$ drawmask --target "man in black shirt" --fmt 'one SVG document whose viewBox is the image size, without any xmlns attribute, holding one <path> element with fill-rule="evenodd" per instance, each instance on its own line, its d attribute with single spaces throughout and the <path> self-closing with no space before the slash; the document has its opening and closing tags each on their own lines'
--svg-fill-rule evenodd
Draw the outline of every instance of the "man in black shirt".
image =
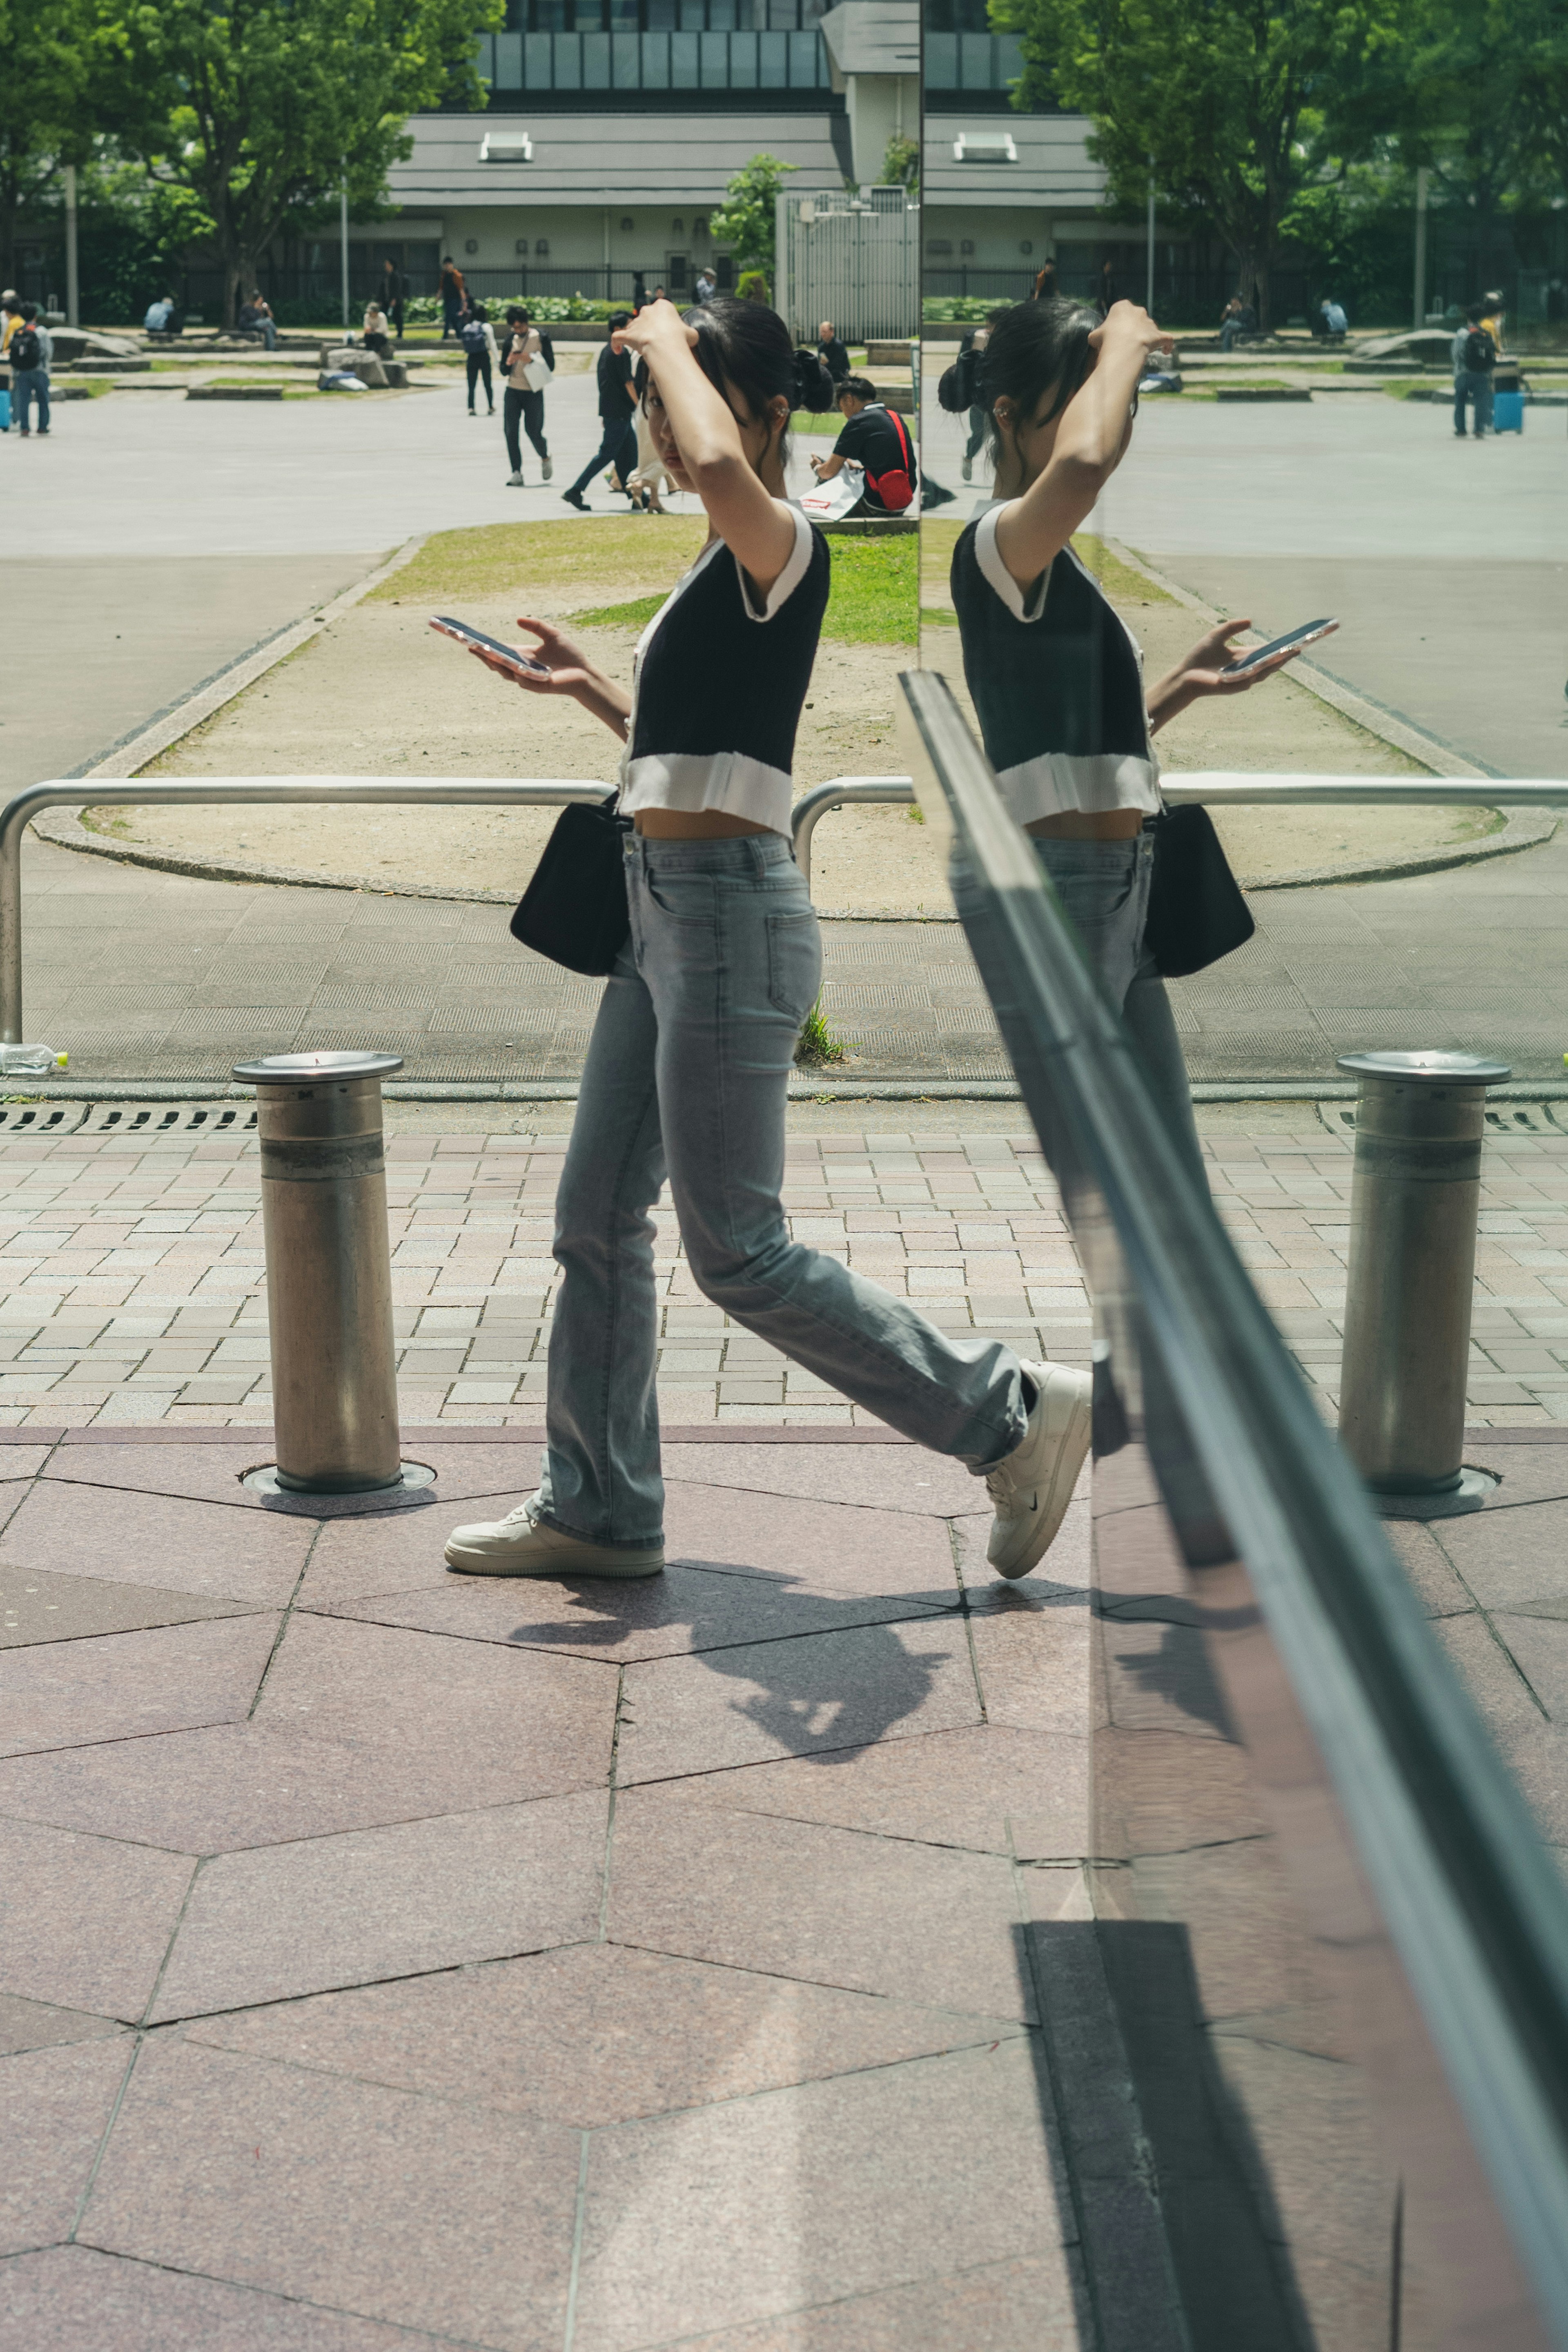
<svg viewBox="0 0 1568 2352">
<path fill-rule="evenodd" d="M 840 385 L 849 377 L 850 366 L 847 349 L 838 337 L 833 321 L 823 321 L 819 328 L 819 355 L 835 384 Z"/>
<path fill-rule="evenodd" d="M 912 503 L 918 475 L 909 432 L 902 421 L 879 402 L 875 386 L 864 377 L 851 375 L 839 386 L 836 404 L 847 421 L 830 457 L 810 460 L 820 482 L 834 478 L 849 461 L 864 467 L 865 486 L 862 499 L 852 513 L 880 514 L 902 512 Z"/>
<path fill-rule="evenodd" d="M 584 488 L 605 465 L 613 465 L 624 484 L 637 465 L 632 357 L 625 345 L 624 330 L 630 322 L 630 314 L 623 310 L 610 314 L 608 340 L 599 354 L 597 364 L 598 408 L 602 435 L 600 446 L 574 484 L 563 495 L 563 500 L 583 511 L 590 511 L 583 496 Z"/>
</svg>

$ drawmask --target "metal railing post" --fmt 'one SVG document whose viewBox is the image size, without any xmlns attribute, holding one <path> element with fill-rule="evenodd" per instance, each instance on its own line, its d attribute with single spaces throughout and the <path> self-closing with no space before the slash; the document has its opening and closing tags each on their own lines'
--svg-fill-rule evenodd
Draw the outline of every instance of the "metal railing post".
<svg viewBox="0 0 1568 2352">
<path fill-rule="evenodd" d="M 810 889 L 812 840 L 818 820 L 831 809 L 848 803 L 907 803 L 916 799 L 911 778 L 841 777 L 809 790 L 795 805 L 792 814 L 792 838 L 795 860 Z"/>
<path fill-rule="evenodd" d="M 1486 1088 L 1511 1075 L 1501 1062 L 1458 1052 L 1387 1052 L 1340 1055 L 1338 1066 L 1359 1078 L 1339 1424 L 1341 1438 L 1384 1517 L 1428 1518 L 1479 1509 L 1495 1483 L 1485 1472 L 1465 1469 L 1462 1455 Z"/>
<path fill-rule="evenodd" d="M 383 1132 L 382 1079 L 404 1066 L 401 1055 L 368 1052 L 282 1054 L 235 1066 L 233 1076 L 257 1091 L 278 1486 L 291 1493 L 349 1493 L 393 1486 L 402 1478 Z"/>
</svg>

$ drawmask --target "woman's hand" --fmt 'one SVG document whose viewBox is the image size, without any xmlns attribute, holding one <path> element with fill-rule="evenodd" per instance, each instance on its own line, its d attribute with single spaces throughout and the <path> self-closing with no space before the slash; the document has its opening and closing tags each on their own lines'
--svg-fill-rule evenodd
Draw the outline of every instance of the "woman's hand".
<svg viewBox="0 0 1568 2352">
<path fill-rule="evenodd" d="M 1174 337 L 1162 331 L 1145 310 L 1125 299 L 1114 303 L 1103 322 L 1089 335 L 1089 347 L 1103 356 L 1112 350 L 1133 346 L 1144 355 L 1156 350 L 1170 353 L 1174 348 Z"/>
<path fill-rule="evenodd" d="M 1250 619 L 1240 618 L 1218 625 L 1205 635 L 1180 663 L 1150 691 L 1147 704 L 1152 730 L 1156 730 L 1195 700 L 1210 696 L 1240 694 L 1277 672 L 1305 648 L 1299 646 L 1288 648 L 1245 670 L 1230 672 L 1226 665 L 1236 656 L 1232 640 L 1251 627 Z"/>
<path fill-rule="evenodd" d="M 652 366 L 658 350 L 682 346 L 695 350 L 699 340 L 696 329 L 687 327 L 677 307 L 665 298 L 640 310 L 622 331 L 625 343 L 637 357 L 646 358 Z"/>
<path fill-rule="evenodd" d="M 517 625 L 536 640 L 535 646 L 524 649 L 529 659 L 542 666 L 537 673 L 517 674 L 481 646 L 469 646 L 470 653 L 499 677 L 530 693 L 564 695 L 578 701 L 625 740 L 630 710 L 630 697 L 595 667 L 574 644 L 549 623 L 520 615 Z"/>
</svg>

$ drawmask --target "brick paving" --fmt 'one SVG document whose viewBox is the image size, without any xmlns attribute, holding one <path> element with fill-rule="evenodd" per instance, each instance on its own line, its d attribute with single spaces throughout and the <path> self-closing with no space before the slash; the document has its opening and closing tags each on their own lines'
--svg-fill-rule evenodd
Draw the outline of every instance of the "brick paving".
<svg viewBox="0 0 1568 2352">
<path fill-rule="evenodd" d="M 0 1139 L 0 1426 L 268 1424 L 271 1403 L 255 1138 L 157 1131 L 158 1109 L 146 1132 Z M 945 1328 L 995 1331 L 1025 1349 L 1074 1361 L 1088 1358 L 1090 1312 L 1053 1184 L 1016 1107 L 970 1106 L 904 1126 L 867 1124 L 894 1108 L 793 1112 L 786 1196 L 795 1233 L 919 1305 Z M 478 1113 L 389 1105 L 389 1178 L 403 1419 L 409 1423 L 540 1423 L 552 1292 L 551 1211 L 570 1111 Z M 1337 1106 L 1211 1106 L 1201 1114 L 1217 1201 L 1261 1294 L 1331 1411 L 1338 1371 L 1352 1144 Z M 1499 1424 L 1568 1420 L 1568 1135 L 1550 1131 L 1542 1112 L 1500 1110 L 1486 1161 L 1469 1396 L 1473 1421 Z M 710 1307 L 690 1281 L 668 1207 L 660 1210 L 656 1257 L 665 1304 L 659 1387 L 665 1422 L 856 1424 L 857 1409 Z"/>
</svg>

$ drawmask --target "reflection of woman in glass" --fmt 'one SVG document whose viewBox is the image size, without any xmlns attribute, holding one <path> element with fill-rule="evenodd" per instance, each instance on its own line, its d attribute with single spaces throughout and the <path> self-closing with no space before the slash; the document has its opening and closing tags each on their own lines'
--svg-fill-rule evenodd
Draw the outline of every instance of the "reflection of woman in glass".
<svg viewBox="0 0 1568 2352">
<path fill-rule="evenodd" d="M 593 1033 L 557 1200 L 554 1252 L 562 1271 L 549 1350 L 548 1444 L 540 1490 L 505 1519 L 456 1529 L 446 1549 L 454 1569 L 501 1576 L 646 1576 L 663 1566 L 663 1498 L 655 1385 L 660 1313 L 650 1213 L 668 1177 L 691 1276 L 727 1315 L 901 1432 L 985 1476 L 994 1511 L 989 1557 L 1004 1576 L 1025 1575 L 1057 1533 L 1089 1444 L 1089 1377 L 1070 1368 L 1023 1362 L 998 1339 L 946 1337 L 910 1305 L 789 1235 L 782 1202 L 787 1086 L 800 1025 L 819 992 L 821 957 L 816 920 L 790 844 L 793 748 L 829 591 L 829 546 L 784 496 L 786 432 L 792 407 L 827 408 L 833 385 L 814 352 L 795 352 L 782 319 L 763 304 L 720 297 L 684 320 L 668 302 L 651 305 L 626 329 L 657 451 L 679 488 L 700 497 L 710 520 L 708 545 L 641 637 L 629 696 L 546 622 L 523 619 L 543 670 L 525 689 L 574 698 L 619 736 L 630 936 L 610 975 Z"/>
<path fill-rule="evenodd" d="M 1235 678 L 1224 674 L 1232 639 L 1250 625 L 1238 619 L 1211 630 L 1145 698 L 1139 646 L 1069 545 L 1130 446 L 1139 382 L 1152 352 L 1171 345 L 1146 311 L 1122 300 L 1100 324 L 1093 310 L 1062 300 L 1029 302 L 995 314 L 984 356 L 949 370 L 940 388 L 943 406 L 960 412 L 978 404 L 989 419 L 995 477 L 993 500 L 958 539 L 951 575 L 967 680 L 1004 799 L 1037 850 L 1101 979 L 1124 1017 L 1176 1130 L 1197 1150 L 1184 1060 L 1164 986 L 1143 943 L 1154 839 L 1144 824 L 1162 810 L 1152 734 L 1199 697 L 1242 692 L 1281 665 L 1288 654 Z"/>
</svg>

